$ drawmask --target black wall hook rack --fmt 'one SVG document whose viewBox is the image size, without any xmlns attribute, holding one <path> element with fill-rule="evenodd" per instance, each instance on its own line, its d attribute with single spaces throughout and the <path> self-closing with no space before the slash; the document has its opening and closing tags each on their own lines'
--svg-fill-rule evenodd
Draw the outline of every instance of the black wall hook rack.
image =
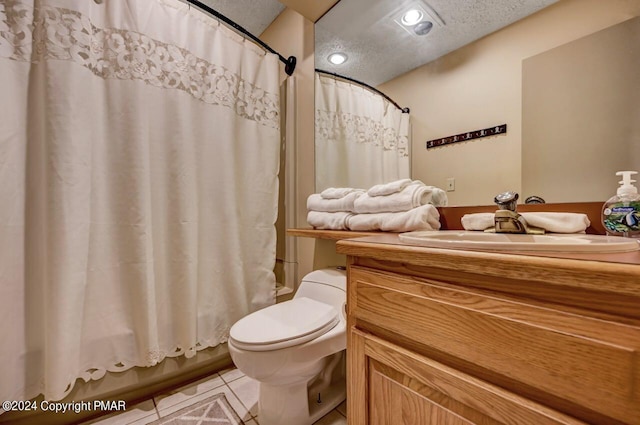
<svg viewBox="0 0 640 425">
<path fill-rule="evenodd" d="M 426 142 L 426 148 L 428 149 L 442 146 L 455 143 L 469 141 L 475 139 L 497 135 L 502 134 L 506 134 L 507 130 L 507 124 L 500 125 L 480 130 L 477 130 L 437 139 L 430 140 Z"/>
</svg>

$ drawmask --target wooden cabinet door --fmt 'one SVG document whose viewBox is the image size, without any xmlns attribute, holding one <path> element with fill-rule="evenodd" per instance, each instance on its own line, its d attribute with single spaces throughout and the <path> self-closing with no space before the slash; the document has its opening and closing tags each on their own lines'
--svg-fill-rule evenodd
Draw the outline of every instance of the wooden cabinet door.
<svg viewBox="0 0 640 425">
<path fill-rule="evenodd" d="M 582 422 L 456 370 L 357 329 L 352 329 L 349 336 L 348 361 L 348 424 L 353 425 L 466 425 L 477 424 L 488 425 L 501 424 L 534 425 L 559 424 L 585 424 Z"/>
<path fill-rule="evenodd" d="M 370 425 L 416 424 L 445 425 L 470 425 L 476 423 L 473 419 L 460 416 L 429 398 L 429 396 L 438 396 L 433 391 L 429 391 L 428 387 L 417 381 L 412 383 L 407 377 L 377 361 L 372 360 L 369 365 L 369 387 Z M 412 390 L 417 384 L 430 394 L 427 395 Z"/>
</svg>

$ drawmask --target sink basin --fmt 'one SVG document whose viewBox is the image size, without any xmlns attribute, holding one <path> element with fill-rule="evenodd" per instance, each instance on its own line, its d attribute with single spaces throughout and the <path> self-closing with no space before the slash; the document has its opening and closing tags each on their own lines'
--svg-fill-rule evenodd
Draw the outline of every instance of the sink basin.
<svg viewBox="0 0 640 425">
<path fill-rule="evenodd" d="M 613 236 L 578 234 L 558 234 L 532 235 L 520 234 L 486 233 L 478 231 L 417 231 L 400 234 L 399 239 L 405 243 L 436 248 L 479 249 L 484 250 L 507 251 L 523 250 L 529 251 L 564 252 L 590 252 L 595 253 L 636 251 L 640 249 L 640 243 L 634 239 Z"/>
</svg>

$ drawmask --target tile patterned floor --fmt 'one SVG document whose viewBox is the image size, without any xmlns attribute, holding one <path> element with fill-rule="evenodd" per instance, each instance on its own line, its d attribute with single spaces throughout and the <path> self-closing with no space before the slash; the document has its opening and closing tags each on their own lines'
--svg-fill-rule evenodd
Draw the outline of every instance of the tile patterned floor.
<svg viewBox="0 0 640 425">
<path fill-rule="evenodd" d="M 209 377 L 170 392 L 159 394 L 150 399 L 129 408 L 124 412 L 102 417 L 84 424 L 85 425 L 143 425 L 167 416 L 174 412 L 220 392 L 224 393 L 228 401 L 246 425 L 259 425 L 259 418 L 257 409 L 258 395 L 258 382 L 246 376 L 235 368 L 221 371 Z M 346 402 L 342 404 L 318 421 L 313 425 L 346 425 Z"/>
</svg>

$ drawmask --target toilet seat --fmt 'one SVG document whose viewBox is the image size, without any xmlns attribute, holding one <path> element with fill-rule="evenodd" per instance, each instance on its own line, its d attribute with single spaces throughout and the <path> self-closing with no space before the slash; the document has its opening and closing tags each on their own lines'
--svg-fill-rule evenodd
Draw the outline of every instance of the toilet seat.
<svg viewBox="0 0 640 425">
<path fill-rule="evenodd" d="M 280 349 L 305 343 L 316 338 L 332 329 L 339 321 L 339 313 L 330 305 L 304 297 L 300 297 L 271 306 L 255 312 L 243 318 L 234 324 L 230 331 L 230 340 L 237 348 L 250 351 L 266 351 Z"/>
</svg>

